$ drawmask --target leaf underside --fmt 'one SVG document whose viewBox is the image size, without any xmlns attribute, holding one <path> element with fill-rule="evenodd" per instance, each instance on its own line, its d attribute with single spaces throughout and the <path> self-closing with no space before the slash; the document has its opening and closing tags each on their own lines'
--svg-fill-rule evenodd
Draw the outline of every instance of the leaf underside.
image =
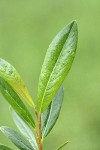
<svg viewBox="0 0 100 150">
<path fill-rule="evenodd" d="M 42 115 L 42 128 L 41 126 L 42 134 L 42 138 L 46 137 L 49 133 L 55 124 L 59 116 L 60 110 L 62 105 L 63 99 L 64 94 L 63 87 L 61 86 L 52 102 L 51 103 L 44 113 Z"/>
<path fill-rule="evenodd" d="M 24 122 L 24 120 L 11 108 L 10 108 L 12 115 L 14 121 L 19 130 L 23 135 L 30 143 L 35 150 L 39 149 L 38 148 L 36 140 L 32 130 L 26 122 Z"/>
<path fill-rule="evenodd" d="M 75 56 L 77 44 L 77 35 L 78 37 L 77 29 L 77 25 L 75 21 L 73 21 L 60 31 L 56 37 L 54 39 L 50 45 L 47 51 L 46 55 L 41 71 L 39 79 L 38 90 L 38 95 L 37 108 L 40 113 L 45 111 L 46 109 L 49 105 L 51 101 L 52 101 L 58 90 L 62 84 L 71 67 L 73 60 Z"/>
<path fill-rule="evenodd" d="M 0 91 L 4 97 L 16 112 L 27 122 L 34 127 L 35 127 L 35 124 L 33 119 L 30 113 L 27 108 L 18 95 L 12 88 L 4 79 L 0 77 Z"/>
<path fill-rule="evenodd" d="M 8 127 L 4 126 L 3 125 L 0 129 L 5 136 L 15 145 L 21 150 L 34 150 L 29 142 L 22 137 L 19 133 Z"/>
</svg>

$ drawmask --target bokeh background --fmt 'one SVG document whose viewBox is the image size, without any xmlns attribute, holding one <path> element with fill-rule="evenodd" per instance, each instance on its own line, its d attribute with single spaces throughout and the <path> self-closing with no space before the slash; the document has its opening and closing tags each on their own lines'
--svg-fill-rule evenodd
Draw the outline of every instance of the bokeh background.
<svg viewBox="0 0 100 150">
<path fill-rule="evenodd" d="M 76 57 L 73 64 L 72 68 L 69 74 L 64 83 L 65 95 L 63 105 L 59 119 L 56 124 L 54 128 L 50 134 L 46 139 L 44 143 L 44 150 L 55 150 L 57 146 L 61 144 L 67 140 L 71 142 L 63 149 L 66 150 L 100 150 L 100 0 L 34 0 L 0 0 L 0 57 L 4 59 L 13 64 L 23 78 L 34 100 L 36 101 L 36 96 L 38 80 L 41 68 L 46 51 L 50 43 L 55 35 L 68 23 L 72 20 L 77 20 L 79 33 L 78 47 Z M 9 110 L 9 106 L 7 102 L 0 95 L 0 125 L 6 125 L 16 129 L 10 114 Z M 0 142 L 10 146 L 13 150 L 17 150 L 17 149 L 0 131 Z"/>
</svg>

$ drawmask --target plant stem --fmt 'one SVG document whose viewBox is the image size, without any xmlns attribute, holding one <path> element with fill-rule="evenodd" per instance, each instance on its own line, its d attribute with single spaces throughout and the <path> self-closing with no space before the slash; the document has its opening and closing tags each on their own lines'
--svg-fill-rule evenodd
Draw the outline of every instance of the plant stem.
<svg viewBox="0 0 100 150">
<path fill-rule="evenodd" d="M 41 136 L 41 115 L 39 118 L 38 125 L 38 129 L 39 141 L 39 149 L 42 150 L 42 149 Z"/>
<path fill-rule="evenodd" d="M 35 113 L 37 121 L 37 127 L 36 136 L 39 148 L 39 150 L 42 150 L 42 146 L 41 133 L 41 115 L 39 115 L 35 107 L 34 111 L 35 109 Z"/>
<path fill-rule="evenodd" d="M 39 116 L 38 119 L 38 126 L 37 135 L 37 139 L 39 147 L 39 150 L 42 150 L 42 146 L 41 135 L 41 116 Z"/>
</svg>

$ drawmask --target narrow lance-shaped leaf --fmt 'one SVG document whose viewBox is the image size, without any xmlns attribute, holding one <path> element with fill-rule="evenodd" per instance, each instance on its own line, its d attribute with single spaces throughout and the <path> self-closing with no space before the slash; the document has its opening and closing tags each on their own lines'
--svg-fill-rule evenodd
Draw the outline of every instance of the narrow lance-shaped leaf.
<svg viewBox="0 0 100 150">
<path fill-rule="evenodd" d="M 12 150 L 12 149 L 4 145 L 0 145 L 0 150 Z"/>
<path fill-rule="evenodd" d="M 14 90 L 25 100 L 26 100 L 26 101 L 30 106 L 34 106 L 33 100 L 32 99 L 23 81 L 20 76 L 16 70 L 11 64 L 6 61 L 2 59 L 0 59 L 0 76 L 11 85 Z"/>
<path fill-rule="evenodd" d="M 53 99 L 61 85 L 69 71 L 71 67 L 73 60 L 74 59 L 77 45 L 77 35 L 78 37 L 77 29 L 77 25 L 75 21 L 73 21 L 60 31 L 56 37 L 54 39 L 50 45 L 47 51 L 46 55 L 42 68 L 39 79 L 38 90 L 38 97 L 37 106 L 38 110 L 40 113 L 45 111 L 48 106 Z"/>
<path fill-rule="evenodd" d="M 34 150 L 28 141 L 23 138 L 19 133 L 8 127 L 4 126 L 3 125 L 0 129 L 5 136 L 9 139 L 10 139 L 10 141 L 14 144 L 21 150 Z"/>
<path fill-rule="evenodd" d="M 66 146 L 67 143 L 68 145 L 68 141 L 63 144 L 58 148 L 57 149 L 57 150 L 61 150 L 64 146 Z"/>
<path fill-rule="evenodd" d="M 41 128 L 42 132 L 42 139 L 47 136 L 55 124 L 59 116 L 60 110 L 62 105 L 63 97 L 64 94 L 63 87 L 61 86 L 56 95 L 54 99 L 51 103 L 50 105 L 42 115 L 42 130 Z"/>
<path fill-rule="evenodd" d="M 34 127 L 35 127 L 35 124 L 33 119 L 30 113 L 27 108 L 18 95 L 12 88 L 4 79 L 0 77 L 0 91 L 5 98 L 8 102 L 19 115 L 27 122 Z"/>
<path fill-rule="evenodd" d="M 32 130 L 31 129 L 25 121 L 24 123 L 24 120 L 11 108 L 10 108 L 12 115 L 14 121 L 19 130 L 25 137 L 30 143 L 35 150 L 39 149 L 38 148 L 36 140 Z"/>
</svg>

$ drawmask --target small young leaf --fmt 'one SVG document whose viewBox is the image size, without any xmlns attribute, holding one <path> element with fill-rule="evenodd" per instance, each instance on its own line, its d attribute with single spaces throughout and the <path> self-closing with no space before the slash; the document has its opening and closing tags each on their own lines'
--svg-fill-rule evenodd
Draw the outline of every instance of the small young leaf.
<svg viewBox="0 0 100 150">
<path fill-rule="evenodd" d="M 77 44 L 77 35 L 78 37 L 77 29 L 77 25 L 75 21 L 74 21 L 69 24 L 63 29 L 62 29 L 54 39 L 50 45 L 47 51 L 46 56 L 44 61 L 39 79 L 38 90 L 38 95 L 37 108 L 40 113 L 45 111 L 48 106 L 56 94 L 58 90 L 63 82 L 71 67 L 73 60 L 75 56 Z"/>
<path fill-rule="evenodd" d="M 0 145 L 0 150 L 13 150 L 8 147 L 4 145 Z"/>
<path fill-rule="evenodd" d="M 27 108 L 22 101 L 18 95 L 12 88 L 4 79 L 0 77 L 0 91 L 5 98 L 8 102 L 19 115 L 27 122 L 34 127 L 35 127 L 35 124 L 33 119 L 30 113 Z"/>
<path fill-rule="evenodd" d="M 2 59 L 0 59 L 0 76 L 11 85 L 14 90 L 24 99 L 25 99 L 27 103 L 31 106 L 34 106 L 33 100 L 32 99 L 23 81 L 20 76 L 17 72 L 15 68 L 9 63 L 6 61 Z"/>
<path fill-rule="evenodd" d="M 64 146 L 66 146 L 67 143 L 68 145 L 68 141 L 63 144 L 58 148 L 57 149 L 57 150 L 61 150 Z"/>
<path fill-rule="evenodd" d="M 11 107 L 10 111 L 11 109 L 12 116 L 15 123 L 19 130 L 26 138 L 30 143 L 35 150 L 39 149 L 38 148 L 36 140 L 34 135 L 31 129 L 25 121 L 24 123 L 24 121 Z"/>
<path fill-rule="evenodd" d="M 64 92 L 62 86 L 61 86 L 56 95 L 54 99 L 51 103 L 49 107 L 47 109 L 42 115 L 42 130 L 41 128 L 42 132 L 42 138 L 46 137 L 51 130 L 55 124 L 59 116 L 60 111 L 62 104 Z"/>
<path fill-rule="evenodd" d="M 10 141 L 16 145 L 19 149 L 24 150 L 34 150 L 34 147 L 33 149 L 29 142 L 22 137 L 19 133 L 8 127 L 4 126 L 3 125 L 0 129 L 6 137 L 10 139 Z"/>
</svg>

